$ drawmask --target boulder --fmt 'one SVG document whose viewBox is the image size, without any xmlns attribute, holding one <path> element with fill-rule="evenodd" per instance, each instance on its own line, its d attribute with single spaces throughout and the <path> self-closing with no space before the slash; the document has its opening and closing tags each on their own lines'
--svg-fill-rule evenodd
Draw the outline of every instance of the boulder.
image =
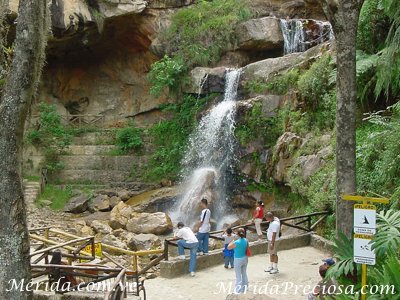
<svg viewBox="0 0 400 300">
<path fill-rule="evenodd" d="M 276 50 L 283 49 L 284 40 L 280 26 L 280 19 L 272 17 L 263 17 L 265 18 L 253 19 L 239 24 L 236 30 L 236 34 L 238 38 L 238 48 L 242 50 L 262 51 L 269 50 Z"/>
<path fill-rule="evenodd" d="M 300 175 L 302 178 L 304 182 L 308 182 L 309 177 L 310 177 L 316 173 L 325 163 L 323 159 L 317 155 L 313 154 L 313 155 L 302 156 L 298 157 L 297 162 L 297 163 L 300 167 Z"/>
<path fill-rule="evenodd" d="M 129 237 L 128 245 L 129 243 L 131 250 L 133 247 L 135 251 L 144 250 L 154 249 L 160 247 L 161 247 L 161 241 L 158 236 L 157 236 L 153 234 L 139 234 L 137 235 L 133 235 Z"/>
<path fill-rule="evenodd" d="M 89 210 L 93 212 L 96 211 L 108 211 L 111 209 L 109 197 L 106 195 L 98 195 L 98 196 L 91 200 L 89 204 Z"/>
<path fill-rule="evenodd" d="M 199 94 L 220 93 L 224 93 L 225 87 L 225 81 L 226 67 L 209 68 L 201 67 L 197 67 L 190 71 L 189 77 L 190 81 L 184 88 L 185 93 Z"/>
<path fill-rule="evenodd" d="M 108 234 L 102 238 L 101 242 L 108 245 L 124 249 L 127 249 L 127 244 L 117 237 L 111 234 Z M 108 252 L 112 254 L 121 254 L 120 252 L 112 251 L 114 250 L 107 249 L 107 253 Z"/>
<path fill-rule="evenodd" d="M 132 212 L 132 208 L 123 202 L 121 200 L 112 210 L 110 216 L 109 225 L 114 229 L 125 228 L 127 224 Z"/>
<path fill-rule="evenodd" d="M 112 228 L 108 225 L 106 221 L 100 221 L 96 220 L 91 223 L 91 226 L 97 234 L 98 233 L 104 235 L 112 233 Z"/>
<path fill-rule="evenodd" d="M 136 195 L 129 199 L 126 203 L 133 206 L 133 210 L 137 212 L 152 212 L 163 211 L 167 208 L 171 206 L 172 202 L 177 198 L 179 191 L 177 187 L 165 187 L 154 190 L 152 190 Z"/>
<path fill-rule="evenodd" d="M 87 210 L 88 209 L 89 199 L 86 195 L 80 195 L 70 199 L 67 203 L 64 208 L 64 212 L 77 213 L 81 213 Z"/>
<path fill-rule="evenodd" d="M 121 198 L 116 196 L 113 196 L 109 198 L 109 202 L 111 207 L 111 209 L 115 207 L 121 200 Z"/>
<path fill-rule="evenodd" d="M 94 230 L 90 227 L 86 225 L 84 226 L 80 229 L 80 234 L 83 236 L 94 236 L 95 234 Z"/>
<path fill-rule="evenodd" d="M 119 200 L 125 201 L 129 200 L 131 198 L 132 194 L 130 191 L 124 189 L 122 190 L 117 191 L 118 197 L 121 199 Z"/>
<path fill-rule="evenodd" d="M 127 230 L 134 233 L 144 233 L 161 234 L 165 234 L 171 232 L 173 228 L 172 222 L 170 218 L 166 213 L 160 212 L 154 213 L 134 213 L 128 221 L 126 225 Z"/>
<path fill-rule="evenodd" d="M 294 133 L 289 132 L 285 132 L 284 134 L 279 137 L 277 142 L 274 148 L 274 152 L 273 156 L 277 159 L 277 163 L 275 164 L 275 168 L 273 176 L 274 180 L 278 182 L 288 182 L 288 176 L 287 172 L 289 167 L 293 165 L 293 155 L 294 151 L 298 149 L 302 144 L 303 139 Z"/>
</svg>

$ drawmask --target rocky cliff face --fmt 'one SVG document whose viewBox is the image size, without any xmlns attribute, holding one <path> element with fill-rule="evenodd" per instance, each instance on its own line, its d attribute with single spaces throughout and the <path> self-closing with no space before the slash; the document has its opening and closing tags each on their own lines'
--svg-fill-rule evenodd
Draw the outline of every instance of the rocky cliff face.
<svg viewBox="0 0 400 300">
<path fill-rule="evenodd" d="M 47 51 L 47 62 L 37 102 L 44 101 L 57 104 L 63 114 L 105 114 L 108 123 L 124 120 L 127 116 L 131 116 L 141 125 L 145 126 L 153 123 L 166 116 L 157 109 L 160 104 L 174 101 L 165 95 L 155 98 L 149 94 L 149 86 L 146 77 L 151 64 L 159 58 L 160 50 L 150 46 L 160 31 L 168 26 L 171 15 L 179 8 L 193 4 L 194 0 L 52 0 L 50 4 L 52 15 L 52 34 Z M 249 63 L 249 52 L 271 51 L 281 47 L 283 42 L 278 23 L 272 19 L 262 17 L 293 18 L 325 18 L 317 0 L 295 0 L 291 1 L 273 0 L 247 1 L 255 17 L 263 19 L 249 21 L 238 28 L 239 40 L 239 48 L 226 55 L 220 65 L 244 65 Z M 10 12 L 17 12 L 18 0 L 11 0 L 9 6 Z"/>
</svg>

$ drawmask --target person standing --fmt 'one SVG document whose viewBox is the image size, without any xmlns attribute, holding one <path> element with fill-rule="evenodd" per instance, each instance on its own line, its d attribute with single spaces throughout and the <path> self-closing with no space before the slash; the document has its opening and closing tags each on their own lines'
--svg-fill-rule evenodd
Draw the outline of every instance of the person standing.
<svg viewBox="0 0 400 300">
<path fill-rule="evenodd" d="M 248 241 L 245 237 L 245 232 L 243 228 L 239 228 L 237 231 L 238 239 L 231 242 L 228 246 L 228 250 L 234 249 L 234 267 L 236 278 L 235 293 L 245 293 L 247 289 L 248 285 L 247 267 L 248 263 L 248 258 L 246 252 L 248 245 Z"/>
<path fill-rule="evenodd" d="M 203 198 L 200 203 L 202 210 L 200 217 L 200 219 L 197 225 L 199 229 L 197 234 L 197 238 L 199 242 L 198 253 L 199 255 L 208 254 L 209 239 L 210 225 L 211 212 L 208 208 L 208 200 L 204 198 Z"/>
<path fill-rule="evenodd" d="M 190 249 L 190 253 L 189 270 L 191 277 L 195 276 L 196 264 L 196 254 L 198 246 L 198 241 L 194 233 L 189 227 L 185 227 L 183 222 L 179 222 L 177 225 L 178 230 L 175 234 L 175 239 L 180 239 L 177 243 L 178 247 L 179 259 L 185 259 L 185 255 L 184 248 Z"/>
<path fill-rule="evenodd" d="M 269 226 L 267 231 L 268 247 L 268 252 L 270 255 L 270 267 L 267 269 L 265 269 L 265 272 L 269 272 L 271 274 L 276 274 L 279 272 L 278 267 L 278 250 L 276 242 L 277 241 L 279 240 L 280 226 L 280 221 L 276 216 L 275 218 L 272 212 L 268 212 L 266 215 L 266 219 L 269 223 Z"/>
<path fill-rule="evenodd" d="M 236 235 L 237 234 L 234 234 L 231 228 L 227 228 L 227 230 L 223 233 L 222 237 L 224 238 L 224 248 L 223 252 L 224 258 L 224 266 L 227 270 L 229 268 L 229 264 L 231 268 L 234 268 L 234 250 L 232 249 L 233 250 L 228 249 L 228 245 L 235 239 Z"/>
<path fill-rule="evenodd" d="M 258 240 L 260 241 L 262 240 L 262 236 L 261 223 L 264 217 L 264 205 L 262 201 L 258 200 L 256 203 L 256 208 L 254 212 L 253 213 L 253 221 L 255 225 L 256 231 L 258 236 Z"/>
</svg>

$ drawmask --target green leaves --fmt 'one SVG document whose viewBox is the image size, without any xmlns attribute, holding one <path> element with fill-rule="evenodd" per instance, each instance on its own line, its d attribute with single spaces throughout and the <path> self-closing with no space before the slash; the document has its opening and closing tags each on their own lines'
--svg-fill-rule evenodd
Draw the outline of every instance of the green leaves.
<svg viewBox="0 0 400 300">
<path fill-rule="evenodd" d="M 377 216 L 377 224 L 378 222 L 377 232 L 374 238 L 372 248 L 375 249 L 377 255 L 384 255 L 395 249 L 400 249 L 400 211 L 390 210 L 386 211 L 381 211 Z"/>
<path fill-rule="evenodd" d="M 125 128 L 119 129 L 116 134 L 116 144 L 120 151 L 124 153 L 132 149 L 140 149 L 143 145 L 143 141 L 141 136 L 142 134 L 142 130 L 138 128 L 134 127 L 127 127 Z"/>
<path fill-rule="evenodd" d="M 46 168 L 51 171 L 62 170 L 64 167 L 63 163 L 59 161 L 59 156 L 71 142 L 72 137 L 68 132 L 66 128 L 62 123 L 61 117 L 57 111 L 56 106 L 45 103 L 40 103 L 38 107 L 39 109 L 39 122 L 38 129 L 31 130 L 27 134 L 27 141 L 43 149 L 45 159 L 44 163 Z"/>
<path fill-rule="evenodd" d="M 180 81 L 186 69 L 183 63 L 180 59 L 175 58 L 171 58 L 166 55 L 162 59 L 158 61 L 153 64 L 150 71 L 148 75 L 148 79 L 152 86 L 150 90 L 150 93 L 155 96 L 159 96 L 164 89 L 168 88 L 173 91 L 177 90 L 180 84 Z"/>
<path fill-rule="evenodd" d="M 353 241 L 348 239 L 346 235 L 339 231 L 338 237 L 334 239 L 335 243 L 333 248 L 337 262 L 333 266 L 329 268 L 327 275 L 328 278 L 343 278 L 347 275 L 351 275 L 355 273 L 358 274 L 357 269 L 360 267 L 353 262 Z"/>
</svg>

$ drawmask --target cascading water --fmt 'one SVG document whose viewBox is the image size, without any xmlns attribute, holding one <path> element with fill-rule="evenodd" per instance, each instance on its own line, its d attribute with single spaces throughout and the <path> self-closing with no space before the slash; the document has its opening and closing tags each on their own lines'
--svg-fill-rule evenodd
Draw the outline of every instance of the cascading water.
<svg viewBox="0 0 400 300">
<path fill-rule="evenodd" d="M 169 213 L 174 222 L 181 221 L 188 225 L 192 225 L 198 220 L 200 199 L 204 198 L 208 199 L 212 213 L 212 218 L 217 220 L 227 213 L 227 208 L 226 189 L 229 175 L 228 174 L 233 164 L 235 148 L 235 136 L 234 138 L 237 89 L 240 76 L 240 70 L 227 70 L 226 78 L 224 99 L 210 110 L 208 114 L 203 117 L 194 133 L 190 136 L 189 143 L 186 153 L 182 162 L 183 168 L 183 180 L 182 185 L 183 193 Z"/>
<path fill-rule="evenodd" d="M 298 52 L 303 52 L 312 47 L 316 45 L 333 39 L 334 37 L 332 27 L 330 23 L 325 21 L 312 20 L 296 19 L 281 19 L 280 22 L 282 32 L 284 40 L 284 54 L 288 54 Z"/>
<path fill-rule="evenodd" d="M 284 54 L 288 54 L 297 52 L 301 52 L 305 51 L 305 44 L 306 40 L 304 31 L 303 24 L 300 20 L 287 20 L 281 19 L 280 22 L 283 35 L 284 39 Z"/>
</svg>

